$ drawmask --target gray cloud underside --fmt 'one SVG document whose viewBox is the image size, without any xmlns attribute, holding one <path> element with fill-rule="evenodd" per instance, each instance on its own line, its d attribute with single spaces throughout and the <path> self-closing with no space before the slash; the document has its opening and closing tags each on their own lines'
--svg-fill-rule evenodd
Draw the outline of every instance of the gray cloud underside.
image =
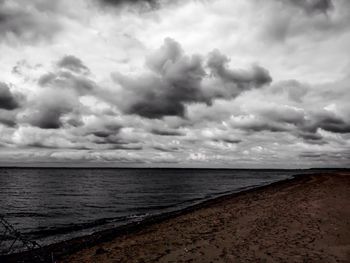
<svg viewBox="0 0 350 263">
<path fill-rule="evenodd" d="M 33 104 L 35 105 L 33 114 L 27 118 L 32 125 L 45 129 L 60 129 L 64 124 L 61 118 L 68 113 L 74 112 L 80 105 L 78 98 L 84 95 L 91 94 L 93 95 L 97 87 L 95 83 L 86 76 L 90 71 L 88 67 L 84 65 L 80 59 L 70 55 L 69 56 L 65 56 L 57 62 L 58 69 L 54 72 L 50 72 L 43 75 L 38 79 L 38 85 L 44 89 L 37 101 Z M 79 126 L 82 124 L 78 117 L 77 119 L 68 119 L 65 124 L 72 126 Z"/>
<path fill-rule="evenodd" d="M 59 71 L 54 73 L 50 72 L 40 77 L 38 84 L 43 87 L 50 87 L 61 88 L 62 90 L 67 89 L 73 90 L 82 95 L 91 93 L 95 89 L 96 85 L 94 82 L 84 76 L 74 74 L 70 72 L 63 71 Z"/>
<path fill-rule="evenodd" d="M 13 127 L 16 126 L 17 122 L 16 121 L 16 112 L 0 109 L 0 123 L 4 125 L 9 127 Z"/>
<path fill-rule="evenodd" d="M 151 130 L 151 133 L 158 135 L 165 136 L 183 136 L 184 134 L 182 132 L 175 129 L 159 129 L 155 128 Z"/>
<path fill-rule="evenodd" d="M 54 2 L 50 3 L 46 3 L 43 1 L 37 0 L 33 1 L 16 1 L 4 0 L 0 2 L 0 34 L 1 40 L 5 40 L 9 37 L 13 36 L 17 37 L 26 42 L 31 42 L 43 39 L 51 38 L 56 33 L 62 28 L 59 23 L 52 19 L 46 14 L 50 13 L 54 15 L 56 5 Z"/>
<path fill-rule="evenodd" d="M 305 12 L 310 13 L 315 13 L 319 12 L 326 13 L 331 10 L 333 9 L 333 5 L 332 0 L 288 0 L 287 2 L 291 3 L 291 4 L 303 9 Z"/>
<path fill-rule="evenodd" d="M 285 43 L 294 37 L 307 36 L 325 40 L 334 37 L 338 34 L 342 34 L 347 32 L 350 21 L 350 2 L 341 0 L 332 1 L 330 0 L 273 0 L 278 2 L 282 5 L 273 5 L 272 14 L 264 20 L 265 26 L 261 33 L 261 37 L 274 43 Z"/>
<path fill-rule="evenodd" d="M 74 72 L 79 73 L 89 73 L 89 71 L 88 67 L 84 65 L 82 61 L 78 58 L 72 55 L 65 55 L 61 60 L 57 62 L 57 66 L 63 68 L 65 68 Z"/>
<path fill-rule="evenodd" d="M 15 96 L 12 94 L 7 84 L 3 83 L 0 82 L 0 109 L 11 110 L 15 110 L 13 109 L 19 108 L 19 103 Z"/>
<path fill-rule="evenodd" d="M 0 127 L 2 147 L 25 149 L 37 148 L 50 149 L 52 161 L 65 155 L 67 160 L 81 160 L 130 161 L 143 162 L 145 157 L 152 156 L 155 162 L 177 163 L 177 157 L 193 154 L 195 160 L 205 160 L 205 155 L 214 158 L 232 157 L 234 153 L 245 154 L 247 160 L 267 157 L 276 158 L 269 150 L 273 151 L 274 143 L 280 147 L 292 151 L 295 146 L 294 157 L 322 162 L 340 159 L 345 163 L 350 157 L 347 147 L 350 137 L 350 117 L 348 79 L 343 80 L 345 87 L 338 87 L 332 76 L 333 81 L 321 87 L 295 80 L 281 81 L 273 84 L 269 71 L 275 72 L 273 65 L 267 69 L 257 65 L 244 69 L 235 69 L 235 62 L 217 50 L 201 55 L 186 54 L 175 40 L 167 39 L 159 49 L 147 56 L 144 71 L 134 75 L 121 72 L 111 74 L 114 82 L 99 83 L 83 59 L 73 55 L 68 55 L 48 61 L 45 67 L 29 69 L 41 74 L 23 81 L 23 86 L 16 87 L 15 83 L 0 83 Z M 271 15 L 262 20 L 261 32 L 262 42 L 271 37 L 278 48 L 285 44 L 295 54 L 293 48 L 310 35 L 310 41 L 328 40 L 338 37 L 345 41 L 350 19 L 350 5 L 348 1 L 312 0 L 272 0 L 264 4 Z M 59 1 L 49 2 L 42 0 L 25 1 L 15 0 L 0 1 L 0 42 L 4 45 L 13 40 L 20 45 L 34 44 L 38 41 L 50 39 L 63 30 L 79 21 L 77 17 L 68 17 L 64 10 L 58 8 Z M 127 8 L 158 12 L 166 1 L 130 1 L 92 0 L 104 7 L 109 16 L 117 16 Z M 13 78 L 24 78 L 25 65 L 20 60 L 13 68 Z M 75 150 L 71 155 L 67 152 L 55 155 L 60 148 Z M 92 13 L 100 11 L 96 5 L 90 5 Z M 133 153 L 127 157 L 116 154 L 121 152 Z M 35 93 L 24 98 L 32 87 Z M 45 75 L 42 70 L 50 63 L 53 67 L 46 69 Z M 95 59 L 87 56 L 90 63 Z M 250 156 L 256 150 L 259 154 Z"/>
<path fill-rule="evenodd" d="M 161 0 L 97 0 L 99 1 L 103 4 L 118 6 L 123 5 L 129 5 L 142 4 L 147 5 L 151 7 L 156 7 L 159 5 L 160 1 Z"/>
<path fill-rule="evenodd" d="M 79 96 L 93 96 L 108 103 L 113 103 L 126 113 L 148 119 L 162 119 L 168 116 L 174 116 L 184 118 L 184 122 L 177 124 L 172 128 L 158 125 L 144 129 L 144 132 L 163 137 L 176 136 L 184 137 L 187 133 L 175 127 L 193 125 L 186 115 L 186 107 L 194 103 L 201 103 L 210 108 L 216 99 L 232 100 L 244 92 L 266 88 L 273 94 L 280 96 L 284 94 L 296 104 L 301 105 L 310 88 L 306 85 L 294 80 L 285 81 L 270 85 L 272 79 L 267 70 L 256 65 L 249 70 L 233 70 L 228 67 L 229 59 L 216 50 L 212 52 L 204 59 L 198 55 L 190 57 L 184 54 L 179 44 L 173 40 L 167 39 L 161 48 L 147 57 L 146 64 L 150 72 L 135 78 L 118 74 L 113 75 L 115 81 L 123 87 L 122 91 L 116 95 L 120 100 L 105 98 L 103 88 L 94 83 L 85 73 L 91 71 L 80 59 L 73 56 L 66 56 L 58 61 L 56 71 L 42 75 L 37 81 L 42 90 L 35 102 L 29 102 L 26 106 L 31 113 L 16 119 L 16 114 L 2 114 L 0 122 L 8 126 L 14 126 L 18 123 L 27 123 L 42 129 L 53 129 L 58 130 L 66 128 L 77 129 L 79 136 L 87 136 L 90 145 L 76 144 L 68 146 L 72 149 L 94 149 L 94 145 L 103 147 L 107 149 L 120 149 L 139 150 L 143 149 L 140 139 L 124 138 L 120 135 L 120 130 L 129 125 L 113 120 L 113 113 L 108 120 L 104 118 L 93 124 L 86 125 L 82 120 L 81 115 L 88 112 L 79 102 Z M 350 121 L 335 113 L 325 110 L 310 111 L 282 105 L 271 107 L 262 107 L 251 116 L 240 119 L 233 119 L 229 122 L 232 128 L 252 133 L 269 132 L 289 133 L 311 144 L 321 144 L 325 143 L 323 136 L 318 133 L 319 129 L 334 133 L 345 134 L 350 133 Z M 0 108 L 10 111 L 17 109 L 19 104 L 7 85 L 2 83 L 0 87 Z M 231 138 L 227 135 L 211 138 L 212 142 L 231 144 L 240 144 L 244 139 Z M 157 145 L 152 148 L 164 152 L 176 152 L 180 147 L 174 146 Z M 58 146 L 45 144 L 36 141 L 27 146 L 53 148 Z M 331 95 L 337 100 L 340 95 Z M 114 94 L 109 92 L 109 98 Z"/>
<path fill-rule="evenodd" d="M 319 129 L 334 133 L 338 133 L 343 134 L 350 133 L 350 121 L 332 112 L 324 110 L 314 111 L 308 111 L 292 108 L 294 107 L 277 106 L 270 108 L 262 108 L 255 112 L 254 116 L 250 116 L 243 119 L 235 119 L 231 121 L 231 126 L 248 132 L 252 132 L 256 133 L 264 131 L 273 132 L 285 132 L 290 133 L 311 143 L 317 141 L 321 144 L 324 143 L 323 138 L 318 132 Z"/>
<path fill-rule="evenodd" d="M 207 65 L 206 67 L 201 56 L 196 55 L 190 56 L 185 55 L 179 43 L 169 38 L 167 38 L 162 47 L 147 58 L 146 65 L 151 72 L 134 78 L 117 73 L 113 75 L 115 81 L 123 87 L 123 93 L 121 94 L 119 103 L 123 111 L 128 114 L 135 114 L 149 118 L 161 118 L 165 116 L 176 116 L 185 117 L 185 104 L 192 103 L 205 103 L 209 105 L 217 98 L 231 99 L 248 90 L 261 87 L 270 83 L 272 80 L 267 70 L 257 65 L 250 70 L 232 70 L 228 68 L 228 64 L 229 60 L 217 50 L 210 53 L 207 59 Z"/>
</svg>

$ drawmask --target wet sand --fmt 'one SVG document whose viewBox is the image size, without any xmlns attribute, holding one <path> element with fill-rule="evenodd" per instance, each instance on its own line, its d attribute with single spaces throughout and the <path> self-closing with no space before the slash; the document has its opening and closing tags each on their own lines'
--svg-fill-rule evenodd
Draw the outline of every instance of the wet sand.
<svg viewBox="0 0 350 263">
<path fill-rule="evenodd" d="M 255 190 L 219 199 L 208 204 L 203 207 L 143 228 L 132 233 L 119 236 L 107 242 L 103 242 L 62 258 L 60 262 L 330 262 L 350 262 L 350 172 L 340 172 L 331 174 L 304 176 L 290 181 L 275 184 Z"/>
</svg>

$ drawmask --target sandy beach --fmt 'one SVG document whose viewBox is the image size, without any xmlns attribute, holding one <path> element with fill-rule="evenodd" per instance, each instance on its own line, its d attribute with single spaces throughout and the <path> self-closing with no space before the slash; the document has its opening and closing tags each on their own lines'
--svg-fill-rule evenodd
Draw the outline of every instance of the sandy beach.
<svg viewBox="0 0 350 263">
<path fill-rule="evenodd" d="M 350 173 L 339 173 L 337 174 L 314 175 L 281 184 L 265 187 L 256 191 L 251 191 L 216 202 L 198 210 L 194 211 L 146 228 L 133 234 L 118 237 L 109 242 L 99 244 L 63 258 L 61 262 L 350 262 Z"/>
<path fill-rule="evenodd" d="M 243 262 L 350 262 L 350 171 L 333 173 L 297 176 L 295 179 L 279 182 L 261 188 L 219 198 L 181 212 L 175 215 L 171 215 L 128 227 L 122 230 L 108 231 L 90 236 L 52 245 L 43 249 L 47 257 L 53 250 L 56 262 Z M 13 262 L 31 261 L 31 254 L 25 254 L 3 260 Z"/>
</svg>

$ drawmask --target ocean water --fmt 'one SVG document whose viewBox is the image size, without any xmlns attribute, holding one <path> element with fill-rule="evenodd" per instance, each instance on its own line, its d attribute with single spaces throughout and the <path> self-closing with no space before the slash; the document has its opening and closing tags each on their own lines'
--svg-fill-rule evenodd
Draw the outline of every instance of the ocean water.
<svg viewBox="0 0 350 263">
<path fill-rule="evenodd" d="M 149 216 L 181 209 L 224 194 L 232 193 L 286 179 L 293 175 L 306 172 L 299 170 L 224 170 L 202 169 L 92 169 L 10 168 L 0 168 L 0 214 L 26 237 L 35 240 L 40 244 L 44 245 L 91 233 L 100 230 L 118 226 L 135 221 L 139 221 Z"/>
</svg>

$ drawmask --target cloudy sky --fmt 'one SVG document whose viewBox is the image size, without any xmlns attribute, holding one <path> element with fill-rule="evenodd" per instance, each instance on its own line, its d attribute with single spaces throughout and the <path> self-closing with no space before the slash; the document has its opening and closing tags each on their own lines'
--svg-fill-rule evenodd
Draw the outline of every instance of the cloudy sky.
<svg viewBox="0 0 350 263">
<path fill-rule="evenodd" d="M 211 167 L 256 168 L 261 167 L 282 168 L 350 166 L 350 1 L 346 0 L 154 0 L 61 0 L 57 1 L 37 0 L 0 0 L 0 165 L 42 165 Z"/>
</svg>

